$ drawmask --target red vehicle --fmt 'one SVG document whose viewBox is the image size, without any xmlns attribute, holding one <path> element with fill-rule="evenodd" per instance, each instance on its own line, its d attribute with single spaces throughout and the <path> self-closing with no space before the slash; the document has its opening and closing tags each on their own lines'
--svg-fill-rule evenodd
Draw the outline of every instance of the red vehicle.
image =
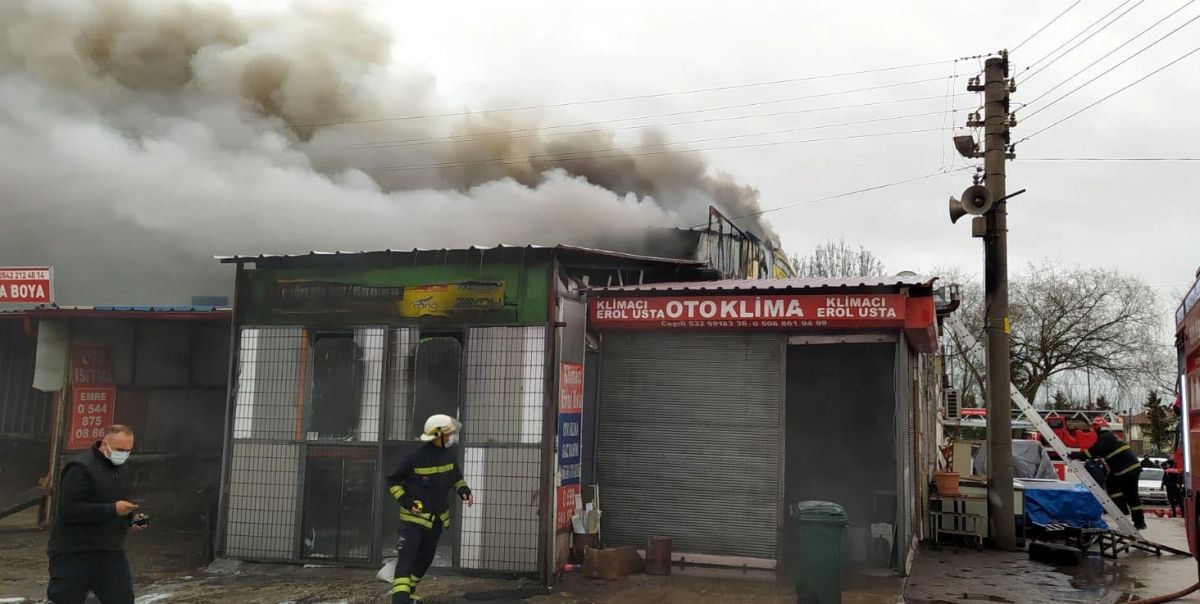
<svg viewBox="0 0 1200 604">
<path fill-rule="evenodd" d="M 1187 429 L 1181 429 L 1181 442 L 1176 454 L 1177 463 L 1182 462 L 1185 488 L 1188 492 L 1184 500 L 1189 544 L 1194 555 L 1200 554 L 1197 538 L 1197 499 L 1200 495 L 1200 482 L 1195 473 L 1200 464 L 1200 271 L 1197 271 L 1197 279 L 1176 311 L 1176 340 L 1178 349 L 1179 369 L 1178 399 L 1181 422 Z"/>
</svg>

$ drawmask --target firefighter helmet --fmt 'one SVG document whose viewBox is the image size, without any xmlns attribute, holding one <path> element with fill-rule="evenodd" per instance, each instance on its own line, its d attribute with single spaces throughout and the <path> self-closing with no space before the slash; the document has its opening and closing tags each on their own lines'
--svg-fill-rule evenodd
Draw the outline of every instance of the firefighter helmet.
<svg viewBox="0 0 1200 604">
<path fill-rule="evenodd" d="M 1109 429 L 1109 422 L 1102 416 L 1096 416 L 1092 421 L 1092 428 L 1097 431 Z"/>
<path fill-rule="evenodd" d="M 461 429 L 461 423 L 454 418 L 450 416 L 442 414 L 436 414 L 429 417 L 424 424 L 424 430 L 419 439 L 426 442 L 432 441 L 441 436 L 453 434 L 457 432 Z"/>
</svg>

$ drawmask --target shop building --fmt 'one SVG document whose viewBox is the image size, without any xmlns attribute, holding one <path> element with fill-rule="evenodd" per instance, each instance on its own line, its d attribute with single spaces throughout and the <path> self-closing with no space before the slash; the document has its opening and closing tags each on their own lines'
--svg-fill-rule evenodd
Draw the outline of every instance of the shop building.
<svg viewBox="0 0 1200 604">
<path fill-rule="evenodd" d="M 589 292 L 589 331 L 600 343 L 597 404 L 584 409 L 584 424 L 596 424 L 594 438 L 585 430 L 584 446 L 595 452 L 595 480 L 601 493 L 605 544 L 644 547 L 648 536 L 671 536 L 676 558 L 702 563 L 786 571 L 794 532 L 786 507 L 791 502 L 822 500 L 842 504 L 850 518 L 844 550 L 850 568 L 888 568 L 905 573 L 925 525 L 926 489 L 936 458 L 940 372 L 936 355 L 938 340 L 933 279 L 916 276 L 849 279 L 737 280 L 648 284 L 595 288 Z"/>
</svg>

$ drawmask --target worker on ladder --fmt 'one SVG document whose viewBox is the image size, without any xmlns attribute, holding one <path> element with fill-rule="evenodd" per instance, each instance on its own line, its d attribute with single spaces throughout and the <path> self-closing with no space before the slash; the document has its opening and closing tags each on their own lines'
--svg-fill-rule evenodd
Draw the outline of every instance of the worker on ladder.
<svg viewBox="0 0 1200 604">
<path fill-rule="evenodd" d="M 1070 458 L 1079 460 L 1102 459 L 1107 465 L 1109 470 L 1105 489 L 1121 511 L 1131 515 L 1135 528 L 1141 530 L 1146 528 L 1144 512 L 1138 493 L 1138 482 L 1142 467 L 1138 459 L 1127 444 L 1110 429 L 1107 420 L 1097 415 L 1092 422 L 1092 428 L 1097 434 L 1097 439 L 1094 445 L 1085 451 L 1074 451 L 1069 454 Z"/>
<path fill-rule="evenodd" d="M 388 478 L 390 494 L 400 503 L 399 517 L 401 521 L 396 542 L 397 556 L 391 591 L 393 604 L 420 602 L 416 594 L 417 587 L 434 560 L 438 542 L 442 532 L 450 526 L 450 502 L 448 494 L 452 488 L 466 505 L 471 506 L 474 500 L 471 490 L 465 481 L 456 455 L 450 448 L 457 440 L 461 425 L 457 420 L 447 415 L 437 414 L 427 418 L 420 439 L 425 443 L 406 457 Z"/>
</svg>

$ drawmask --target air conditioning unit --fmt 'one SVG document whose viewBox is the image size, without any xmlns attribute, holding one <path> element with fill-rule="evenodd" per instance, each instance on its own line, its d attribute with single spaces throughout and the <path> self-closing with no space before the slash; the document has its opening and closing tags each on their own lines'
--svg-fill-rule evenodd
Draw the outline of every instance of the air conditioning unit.
<svg viewBox="0 0 1200 604">
<path fill-rule="evenodd" d="M 959 419 L 961 406 L 960 395 L 959 391 L 955 388 L 945 388 L 943 391 L 945 413 L 948 419 Z"/>
</svg>

